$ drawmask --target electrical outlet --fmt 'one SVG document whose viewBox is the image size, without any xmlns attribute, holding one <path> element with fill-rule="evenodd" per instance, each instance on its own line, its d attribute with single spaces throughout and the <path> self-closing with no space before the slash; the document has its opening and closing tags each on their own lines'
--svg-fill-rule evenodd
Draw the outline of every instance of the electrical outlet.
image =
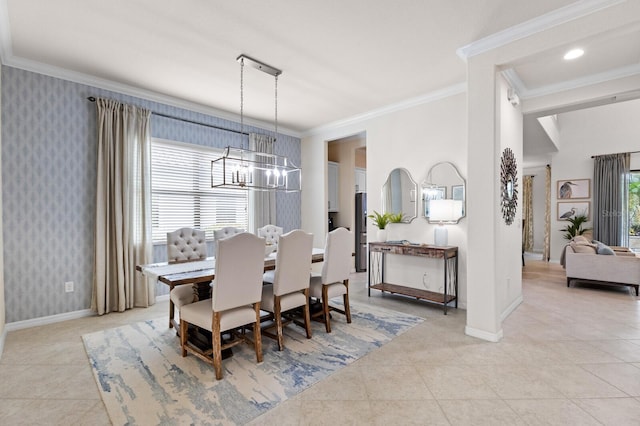
<svg viewBox="0 0 640 426">
<path fill-rule="evenodd" d="M 65 292 L 73 292 L 74 290 L 74 282 L 70 281 L 64 283 L 65 288 Z"/>
</svg>

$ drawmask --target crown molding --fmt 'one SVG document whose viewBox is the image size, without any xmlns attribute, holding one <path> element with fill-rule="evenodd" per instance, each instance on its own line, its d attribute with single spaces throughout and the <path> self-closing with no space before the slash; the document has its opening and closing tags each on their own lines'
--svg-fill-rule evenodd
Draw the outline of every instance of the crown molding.
<svg viewBox="0 0 640 426">
<path fill-rule="evenodd" d="M 580 78 L 552 84 L 533 89 L 528 89 L 513 68 L 502 71 L 502 74 L 509 83 L 523 100 L 544 96 L 598 84 L 616 80 L 623 78 L 635 76 L 640 74 L 640 63 L 627 66 L 600 73 L 587 76 Z"/>
<path fill-rule="evenodd" d="M 8 9 L 7 0 L 0 0 L 0 63 L 4 64 L 6 58 L 12 56 L 12 45 L 11 38 L 10 25 L 8 15 Z"/>
<path fill-rule="evenodd" d="M 640 74 L 640 64 L 634 64 L 629 66 L 623 67 L 608 71 L 572 80 L 549 85 L 534 89 L 524 91 L 520 96 L 524 99 L 528 99 L 553 94 L 558 92 L 571 90 L 607 82 Z"/>
<path fill-rule="evenodd" d="M 628 1 L 626 0 L 582 0 L 566 6 L 485 37 L 471 43 L 456 50 L 457 55 L 465 61 L 470 57 L 486 52 L 551 28 L 588 15 L 607 8 Z"/>
<path fill-rule="evenodd" d="M 16 57 L 9 54 L 3 61 L 4 65 L 68 81 L 118 93 L 191 111 L 239 123 L 240 115 L 194 102 L 148 90 L 77 72 L 38 62 Z M 273 123 L 252 119 L 245 116 L 244 123 L 263 129 L 269 129 L 273 127 Z M 295 130 L 279 126 L 277 132 L 300 138 L 302 133 Z"/>
<path fill-rule="evenodd" d="M 336 129 L 352 125 L 356 125 L 371 119 L 424 104 L 427 104 L 435 101 L 466 92 L 467 88 L 467 83 L 461 83 L 403 101 L 385 106 L 368 112 L 330 123 L 310 129 L 302 134 L 303 138 L 329 132 Z"/>
<path fill-rule="evenodd" d="M 501 72 L 503 76 L 519 96 L 524 99 L 523 93 L 527 92 L 527 89 L 524 83 L 516 72 L 512 67 Z"/>
</svg>

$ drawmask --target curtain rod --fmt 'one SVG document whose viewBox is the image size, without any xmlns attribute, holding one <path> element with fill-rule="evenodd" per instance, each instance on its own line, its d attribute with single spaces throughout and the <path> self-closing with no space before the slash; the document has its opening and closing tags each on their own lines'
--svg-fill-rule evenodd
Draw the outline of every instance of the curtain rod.
<svg viewBox="0 0 640 426">
<path fill-rule="evenodd" d="M 216 129 L 235 133 L 245 135 L 249 135 L 249 133 L 214 125 L 200 122 L 179 117 L 151 111 L 151 114 L 161 117 L 175 120 L 197 125 Z M 96 98 L 92 96 L 86 98 L 91 102 L 95 102 Z"/>
<path fill-rule="evenodd" d="M 592 159 L 599 156 L 606 155 L 614 155 L 619 154 L 630 153 L 628 154 L 640 153 L 640 151 L 631 151 L 627 152 L 619 153 L 610 154 L 592 155 L 591 157 Z"/>
</svg>

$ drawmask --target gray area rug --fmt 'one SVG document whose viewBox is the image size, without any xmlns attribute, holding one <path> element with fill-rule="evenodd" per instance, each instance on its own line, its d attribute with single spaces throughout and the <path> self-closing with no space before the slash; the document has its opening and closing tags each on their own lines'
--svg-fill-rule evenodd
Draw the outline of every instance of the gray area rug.
<svg viewBox="0 0 640 426">
<path fill-rule="evenodd" d="M 327 334 L 322 323 L 313 322 L 313 339 L 306 339 L 302 328 L 291 325 L 285 329 L 285 350 L 280 353 L 274 340 L 263 337 L 264 362 L 256 365 L 254 347 L 244 344 L 234 347 L 232 357 L 223 361 L 223 380 L 215 380 L 213 368 L 192 355 L 183 358 L 180 353 L 179 340 L 174 329 L 168 329 L 165 317 L 84 335 L 83 340 L 102 398 L 114 425 L 187 424 L 244 424 L 378 347 L 423 321 L 421 318 L 381 308 L 351 303 L 352 323 L 347 325 L 343 315 L 333 315 L 332 333 Z"/>
</svg>

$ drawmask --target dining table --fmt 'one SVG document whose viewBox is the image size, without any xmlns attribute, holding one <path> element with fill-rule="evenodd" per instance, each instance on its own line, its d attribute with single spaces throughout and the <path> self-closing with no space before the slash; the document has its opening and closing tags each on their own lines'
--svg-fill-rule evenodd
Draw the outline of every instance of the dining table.
<svg viewBox="0 0 640 426">
<path fill-rule="evenodd" d="M 209 257 L 203 260 L 174 263 L 163 262 L 141 265 L 137 265 L 136 269 L 146 277 L 156 280 L 168 286 L 170 291 L 177 286 L 184 285 L 192 285 L 194 288 L 194 293 L 198 300 L 203 300 L 211 297 L 211 283 L 215 277 L 215 257 Z M 273 252 L 265 257 L 264 264 L 264 270 L 266 271 L 275 269 L 277 252 Z M 174 319 L 175 313 L 174 305 L 170 299 L 169 308 L 169 328 L 174 327 L 179 330 L 179 323 Z M 312 253 L 312 263 L 324 262 L 324 249 L 320 248 L 313 248 Z"/>
</svg>

